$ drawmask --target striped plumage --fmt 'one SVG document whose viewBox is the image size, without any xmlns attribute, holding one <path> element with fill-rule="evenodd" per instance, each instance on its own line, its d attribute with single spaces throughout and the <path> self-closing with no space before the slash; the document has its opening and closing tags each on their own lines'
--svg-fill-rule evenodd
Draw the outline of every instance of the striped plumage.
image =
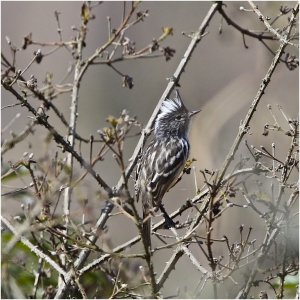
<svg viewBox="0 0 300 300">
<path fill-rule="evenodd" d="M 142 199 L 143 211 L 143 215 L 144 219 L 148 217 L 148 220 L 143 223 L 143 233 L 147 246 L 151 248 L 151 241 L 150 237 L 151 231 L 151 219 L 147 216 L 151 215 L 152 208 L 159 206 L 164 195 L 176 180 L 183 169 L 186 161 L 189 155 L 190 148 L 188 138 L 188 133 L 191 116 L 200 111 L 189 112 L 184 105 L 177 90 L 176 95 L 174 99 L 167 99 L 163 102 L 155 123 L 154 137 L 139 161 L 136 174 L 136 194 L 137 200 Z"/>
</svg>

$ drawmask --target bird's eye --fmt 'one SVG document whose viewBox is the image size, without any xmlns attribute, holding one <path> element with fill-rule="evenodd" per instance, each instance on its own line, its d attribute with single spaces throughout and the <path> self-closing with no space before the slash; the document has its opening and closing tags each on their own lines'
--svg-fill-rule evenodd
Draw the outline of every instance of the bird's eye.
<svg viewBox="0 0 300 300">
<path fill-rule="evenodd" d="M 181 120 L 181 116 L 179 115 L 174 118 L 177 120 Z"/>
</svg>

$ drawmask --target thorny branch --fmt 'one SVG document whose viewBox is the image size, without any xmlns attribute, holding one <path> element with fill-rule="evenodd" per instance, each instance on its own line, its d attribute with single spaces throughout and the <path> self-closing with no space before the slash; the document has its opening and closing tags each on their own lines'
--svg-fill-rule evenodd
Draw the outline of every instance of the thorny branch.
<svg viewBox="0 0 300 300">
<path fill-rule="evenodd" d="M 285 39 L 274 29 L 273 29 L 266 19 L 260 12 L 257 8 L 253 3 L 252 1 L 248 1 L 253 9 L 259 16 L 260 20 L 262 20 L 266 25 L 270 32 L 274 34 L 270 35 L 265 35 L 265 32 L 259 33 L 254 32 L 248 29 L 244 28 L 238 24 L 228 16 L 224 9 L 222 5 L 219 6 L 218 11 L 225 20 L 227 24 L 232 26 L 240 32 L 241 32 L 243 36 L 248 36 L 256 39 L 260 41 L 267 40 L 279 40 Z M 298 47 L 298 45 L 296 45 L 288 41 L 285 41 L 289 44 Z"/>
<path fill-rule="evenodd" d="M 75 158 L 96 180 L 99 184 L 101 186 L 109 193 L 111 193 L 111 189 L 106 183 L 81 156 L 70 146 L 69 142 L 66 141 L 55 129 L 47 120 L 47 116 L 43 114 L 41 115 L 30 105 L 26 98 L 19 94 L 15 89 L 8 85 L 2 82 L 2 86 L 7 90 L 11 92 L 21 103 L 24 106 L 34 115 L 36 119 L 35 119 L 37 123 L 45 127 L 52 135 L 55 141 L 59 144 L 63 146 L 64 151 L 70 152 Z"/>
<path fill-rule="evenodd" d="M 1 222 L 7 226 L 12 233 L 19 238 L 24 245 L 25 245 L 33 252 L 39 257 L 41 258 L 50 264 L 57 272 L 63 276 L 65 276 L 66 273 L 65 272 L 58 264 L 45 254 L 43 251 L 39 250 L 37 246 L 33 244 L 26 238 L 21 235 L 21 237 L 18 232 L 13 226 L 5 217 L 1 216 Z"/>
<path fill-rule="evenodd" d="M 265 16 L 261 13 L 257 7 L 253 2 L 254 1 L 248 1 L 254 12 L 258 15 L 259 19 L 259 20 L 263 21 L 263 22 L 268 30 L 281 42 L 285 44 L 287 44 L 298 47 L 299 49 L 299 45 L 296 45 L 292 43 L 288 40 L 290 36 L 290 31 L 287 31 L 286 35 L 285 33 L 285 36 L 280 35 L 270 24 Z M 292 22 L 296 21 L 294 17 Z M 292 27 L 293 26 L 290 26 L 290 30 Z M 296 7 L 295 9 L 297 9 Z M 291 25 L 293 25 L 292 23 Z"/>
<path fill-rule="evenodd" d="M 278 63 L 280 58 L 284 52 L 284 49 L 288 44 L 285 40 L 281 42 L 279 47 L 268 71 L 263 79 L 259 89 L 256 95 L 244 120 L 240 126 L 238 135 L 237 136 L 222 167 L 218 180 L 217 185 L 218 187 L 222 180 L 228 167 L 232 161 L 240 143 L 247 132 L 247 129 L 259 102 L 264 93 L 266 88 L 270 82 L 271 77 Z M 291 19 L 289 27 L 288 27 L 286 36 L 289 37 L 295 17 L 298 15 L 299 5 L 295 5 L 294 12 Z"/>
</svg>

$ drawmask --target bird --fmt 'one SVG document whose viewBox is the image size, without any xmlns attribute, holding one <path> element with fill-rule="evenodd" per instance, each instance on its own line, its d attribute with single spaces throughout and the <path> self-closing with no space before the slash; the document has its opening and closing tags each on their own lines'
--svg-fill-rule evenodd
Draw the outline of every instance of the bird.
<svg viewBox="0 0 300 300">
<path fill-rule="evenodd" d="M 158 114 L 155 121 L 153 138 L 146 149 L 141 154 L 137 164 L 135 186 L 135 191 L 137 202 L 140 198 L 142 202 L 143 213 L 142 236 L 145 247 L 151 250 L 151 216 L 153 216 L 153 211 L 160 207 L 164 195 L 172 186 L 182 171 L 189 156 L 190 147 L 188 135 L 192 117 L 202 110 L 189 111 L 184 104 L 178 90 L 175 90 L 175 98 L 166 98 L 162 103 Z"/>
</svg>

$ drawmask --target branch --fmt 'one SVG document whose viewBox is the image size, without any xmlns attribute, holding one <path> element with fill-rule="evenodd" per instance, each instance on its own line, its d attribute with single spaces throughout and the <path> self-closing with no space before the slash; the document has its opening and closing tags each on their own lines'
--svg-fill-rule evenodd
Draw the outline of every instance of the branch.
<svg viewBox="0 0 300 300">
<path fill-rule="evenodd" d="M 131 6 L 131 10 L 130 11 L 119 27 L 115 32 L 104 45 L 97 49 L 93 55 L 89 57 L 83 65 L 79 74 L 78 75 L 78 80 L 80 81 L 84 74 L 87 70 L 90 65 L 94 63 L 95 59 L 96 59 L 101 56 L 101 55 L 109 46 L 113 44 L 113 43 L 119 36 L 126 27 L 130 19 L 137 7 L 138 3 L 138 1 Z"/>
<path fill-rule="evenodd" d="M 54 128 L 47 120 L 48 117 L 45 114 L 41 115 L 35 110 L 33 106 L 30 105 L 26 99 L 22 96 L 12 87 L 8 85 L 2 81 L 2 86 L 7 90 L 11 92 L 21 103 L 24 106 L 36 117 L 35 119 L 37 123 L 45 127 L 52 135 L 57 144 L 63 145 L 63 150 L 71 153 L 80 164 L 82 166 L 86 169 L 99 184 L 109 195 L 113 192 L 111 189 L 101 177 L 93 169 L 90 164 L 85 161 L 70 145 Z"/>
<path fill-rule="evenodd" d="M 44 260 L 48 263 L 60 274 L 65 277 L 66 276 L 66 272 L 54 261 L 48 256 L 40 250 L 36 247 L 38 246 L 32 244 L 29 240 L 18 233 L 17 231 L 9 221 L 3 216 L 1 216 L 1 220 L 5 225 L 15 236 L 19 238 L 22 243 L 26 246 L 34 253 L 39 257 Z"/>
<path fill-rule="evenodd" d="M 6 153 L 7 151 L 11 149 L 18 143 L 23 141 L 29 134 L 34 132 L 34 126 L 36 125 L 36 121 L 32 121 L 30 124 L 26 125 L 25 129 L 17 135 L 14 135 L 11 139 L 7 140 L 4 140 L 4 142 L 1 148 L 1 153 L 2 155 Z"/>
<path fill-rule="evenodd" d="M 254 12 L 258 15 L 259 19 L 259 20 L 263 21 L 264 24 L 269 31 L 278 38 L 279 41 L 285 44 L 288 44 L 296 47 L 299 48 L 299 45 L 294 44 L 287 40 L 289 39 L 285 38 L 290 35 L 289 34 L 285 37 L 279 34 L 270 24 L 267 20 L 265 16 L 259 11 L 257 7 L 252 1 L 248 1 Z"/>
<path fill-rule="evenodd" d="M 180 247 L 178 247 L 174 252 L 173 254 L 167 263 L 159 278 L 158 277 L 157 287 L 159 291 L 163 286 L 165 282 L 169 276 L 171 272 L 175 269 L 175 266 L 178 261 L 183 254 L 184 253 L 182 248 Z"/>
<path fill-rule="evenodd" d="M 208 195 L 210 189 L 206 189 L 192 199 L 185 202 L 182 206 L 172 213 L 170 214 L 170 218 L 174 219 L 176 217 L 180 215 L 185 211 L 193 206 L 193 204 L 198 203 L 202 199 Z M 81 275 L 88 271 L 92 270 L 97 266 L 110 258 L 113 254 L 104 254 L 104 255 L 96 259 L 90 263 L 86 266 L 80 269 L 79 272 Z M 229 180 L 236 176 L 252 173 L 256 174 L 261 172 L 265 172 L 264 170 L 249 168 L 245 168 L 247 169 L 238 170 L 232 174 L 226 176 L 221 185 L 223 185 Z M 197 225 L 201 219 L 204 213 L 206 212 L 209 201 L 204 201 L 199 211 L 204 211 L 199 216 L 195 218 L 195 220 L 191 226 L 191 230 L 187 233 L 183 239 L 184 240 L 192 234 L 195 230 Z M 139 235 L 130 240 L 118 246 L 113 249 L 112 253 L 118 253 L 132 246 L 137 243 L 141 240 L 141 236 Z M 164 218 L 153 226 L 152 231 L 154 232 L 163 226 L 165 222 Z M 107 211 L 104 212 L 107 213 Z"/>
<path fill-rule="evenodd" d="M 60 112 L 58 108 L 55 106 L 51 100 L 52 99 L 54 98 L 54 95 L 50 96 L 50 100 L 46 99 L 45 95 L 40 91 L 36 89 L 30 89 L 30 90 L 34 95 L 35 97 L 43 102 L 46 109 L 51 108 L 52 108 L 54 112 L 61 121 L 67 128 L 69 125 L 62 112 Z M 13 66 L 4 55 L 4 54 L 1 53 L 1 57 L 4 62 L 9 66 L 7 67 L 13 68 Z M 76 133 L 76 138 L 86 143 L 87 143 L 89 142 L 90 141 L 81 137 Z M 18 78 L 22 81 L 26 82 L 26 79 L 22 76 L 20 75 Z"/>
<path fill-rule="evenodd" d="M 225 20 L 226 20 L 227 24 L 232 26 L 244 35 L 251 36 L 249 37 L 255 38 L 261 41 L 262 40 L 277 40 L 277 38 L 272 35 L 267 36 L 263 36 L 261 33 L 259 34 L 253 32 L 240 26 L 240 25 L 234 22 L 225 12 L 221 4 L 218 9 L 218 11 Z"/>
<path fill-rule="evenodd" d="M 201 39 L 210 21 L 217 10 L 220 3 L 216 3 L 211 6 L 209 11 L 201 24 L 199 28 L 195 33 L 190 43 L 171 80 L 167 86 L 165 90 L 157 104 L 146 126 L 138 143 L 130 160 L 131 162 L 126 170 L 126 177 L 129 178 L 136 164 L 139 154 L 145 143 L 148 134 L 151 130 L 155 121 L 157 115 L 160 109 L 161 104 L 170 94 L 173 89 L 178 83 L 183 72 L 195 49 L 197 45 Z M 120 190 L 122 186 L 122 181 L 120 180 L 117 185 L 117 190 Z"/>
<path fill-rule="evenodd" d="M 82 22 L 77 41 L 77 59 L 74 72 L 74 78 L 73 83 L 71 103 L 70 110 L 70 120 L 68 126 L 68 141 L 73 150 L 75 147 L 76 125 L 77 123 L 78 111 L 79 91 L 80 81 L 79 75 L 81 71 L 82 58 L 82 54 L 83 46 L 85 42 L 86 32 L 87 28 L 83 19 Z M 68 227 L 70 211 L 72 189 L 73 171 L 73 156 L 72 152 L 68 152 L 66 164 L 67 164 L 70 170 L 69 178 L 68 179 L 68 183 L 64 191 L 64 195 L 63 210 L 65 218 L 66 224 L 66 229 L 65 234 L 67 234 L 67 227 Z"/>
<path fill-rule="evenodd" d="M 285 48 L 288 44 L 287 40 L 282 40 L 274 58 L 273 59 L 270 67 L 262 81 L 259 89 L 248 111 L 246 116 L 239 129 L 238 135 L 237 135 L 233 144 L 227 156 L 220 173 L 217 185 L 219 187 L 228 168 L 233 159 L 236 152 L 244 136 L 247 132 L 247 129 L 260 101 L 263 94 L 264 94 L 267 87 L 271 79 L 273 73 L 280 60 Z M 292 15 L 289 27 L 288 27 L 286 36 L 289 37 L 295 18 L 298 13 L 299 7 L 297 4 Z"/>
<path fill-rule="evenodd" d="M 275 218 L 275 214 L 278 212 L 275 210 L 268 230 L 267 231 L 259 254 L 250 274 L 246 284 L 244 288 L 238 293 L 237 298 L 241 299 L 247 298 L 255 277 L 258 271 L 258 264 L 259 260 L 265 256 L 268 252 L 271 245 L 274 240 L 279 233 L 280 230 L 278 221 L 277 226 L 273 229 L 272 225 Z M 279 62 L 281 56 L 284 52 L 284 50 L 288 43 L 286 40 L 282 40 L 279 47 L 268 71 L 266 75 L 261 84 L 261 86 L 255 99 L 252 105 L 255 108 L 264 91 L 266 85 L 270 80 L 271 76 L 273 73 L 275 68 Z M 298 2 L 293 10 L 289 25 L 286 31 L 286 35 L 287 39 L 289 38 L 294 21 L 299 11 L 299 5 Z M 285 186 L 281 185 L 278 198 L 278 204 L 283 192 L 284 187 Z M 247 115 L 251 119 L 251 108 Z M 236 140 L 239 141 L 239 135 Z M 246 116 L 245 122 L 247 120 Z M 235 148 L 232 149 L 235 151 Z M 252 114 L 253 115 L 254 110 Z"/>
</svg>

